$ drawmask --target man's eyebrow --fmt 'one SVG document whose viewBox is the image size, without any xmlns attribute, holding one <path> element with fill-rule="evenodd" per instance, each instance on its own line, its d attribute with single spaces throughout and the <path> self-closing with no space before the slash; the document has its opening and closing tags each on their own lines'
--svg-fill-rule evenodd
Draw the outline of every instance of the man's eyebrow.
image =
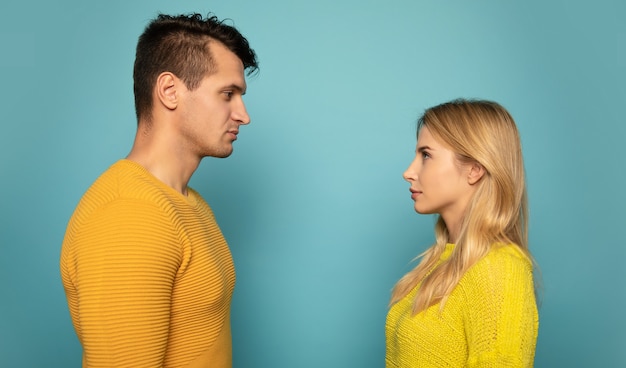
<svg viewBox="0 0 626 368">
<path fill-rule="evenodd" d="M 230 89 L 235 90 L 239 92 L 243 95 L 245 95 L 246 91 L 246 89 L 242 86 L 238 84 L 233 83 L 222 88 L 225 89 Z"/>
</svg>

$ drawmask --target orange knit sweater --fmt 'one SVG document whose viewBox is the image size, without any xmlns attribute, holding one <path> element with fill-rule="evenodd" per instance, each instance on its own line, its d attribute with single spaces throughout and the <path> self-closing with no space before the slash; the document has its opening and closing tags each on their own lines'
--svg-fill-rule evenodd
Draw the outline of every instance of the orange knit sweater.
<svg viewBox="0 0 626 368">
<path fill-rule="evenodd" d="M 235 281 L 234 267 L 229 249 L 209 207 L 197 192 L 190 189 L 187 198 L 159 181 L 139 165 L 127 160 L 120 160 L 103 173 L 84 195 L 70 220 L 62 247 L 60 265 L 62 278 L 74 327 L 83 348 L 83 367 L 232 367 L 232 352 L 230 322 L 230 303 Z"/>
<path fill-rule="evenodd" d="M 494 246 L 487 255 L 467 271 L 449 297 L 441 313 L 438 303 L 412 317 L 413 300 L 420 285 L 391 307 L 386 321 L 386 367 L 495 367 L 532 367 L 538 330 L 538 316 L 535 298 L 531 263 L 516 245 Z M 449 243 L 442 257 L 442 261 L 450 256 L 454 246 Z"/>
</svg>

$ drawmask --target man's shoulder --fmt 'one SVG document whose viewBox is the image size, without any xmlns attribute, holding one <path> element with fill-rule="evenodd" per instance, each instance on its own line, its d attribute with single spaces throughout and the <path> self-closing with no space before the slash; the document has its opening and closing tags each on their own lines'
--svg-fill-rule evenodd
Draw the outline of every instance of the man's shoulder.
<svg viewBox="0 0 626 368">
<path fill-rule="evenodd" d="M 100 212 L 104 209 L 116 204 L 124 203 L 134 207 L 141 203 L 150 204 L 156 208 L 168 201 L 162 201 L 163 196 L 162 192 L 154 185 L 138 165 L 132 163 L 126 160 L 119 160 L 106 169 L 90 186 L 82 196 L 76 208 L 75 213 L 80 213 L 87 216 Z"/>
<path fill-rule="evenodd" d="M 116 198 L 135 199 L 144 199 L 158 197 L 163 191 L 157 184 L 154 178 L 150 176 L 146 169 L 137 164 L 127 160 L 119 160 L 113 164 L 99 176 L 85 193 L 85 198 L 95 194 L 106 197 L 108 201 Z"/>
<path fill-rule="evenodd" d="M 112 165 L 99 176 L 84 194 L 77 207 L 76 212 L 88 217 L 95 215 L 109 216 L 113 213 L 120 213 L 126 216 L 147 210 L 157 217 L 164 216 L 173 220 L 181 215 L 185 218 L 200 213 L 207 214 L 213 218 L 213 213 L 210 207 L 198 192 L 190 188 L 187 198 L 158 180 L 144 168 L 137 163 L 127 160 L 120 160 Z"/>
</svg>

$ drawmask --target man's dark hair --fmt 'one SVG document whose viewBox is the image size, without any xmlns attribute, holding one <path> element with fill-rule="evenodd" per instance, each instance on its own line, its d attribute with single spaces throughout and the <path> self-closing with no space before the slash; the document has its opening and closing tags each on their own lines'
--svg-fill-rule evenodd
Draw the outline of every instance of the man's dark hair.
<svg viewBox="0 0 626 368">
<path fill-rule="evenodd" d="M 158 75 L 167 71 L 172 73 L 182 80 L 190 91 L 198 87 L 203 78 L 215 72 L 215 63 L 208 44 L 212 41 L 218 41 L 240 58 L 248 75 L 258 70 L 258 64 L 254 50 L 250 48 L 248 41 L 236 28 L 221 21 L 215 15 L 209 15 L 204 19 L 202 15 L 197 14 L 170 16 L 161 13 L 147 25 L 137 44 L 133 75 L 134 83 L 135 106 L 138 122 L 141 116 L 150 121 L 152 109 L 152 93 Z"/>
</svg>

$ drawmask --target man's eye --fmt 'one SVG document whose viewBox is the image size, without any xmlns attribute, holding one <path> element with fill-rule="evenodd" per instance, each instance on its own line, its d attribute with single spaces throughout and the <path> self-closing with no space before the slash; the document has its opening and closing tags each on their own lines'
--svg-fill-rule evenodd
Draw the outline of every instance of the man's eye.
<svg viewBox="0 0 626 368">
<path fill-rule="evenodd" d="M 226 97 L 230 99 L 233 95 L 233 91 L 226 91 L 222 92 L 226 95 Z"/>
</svg>

